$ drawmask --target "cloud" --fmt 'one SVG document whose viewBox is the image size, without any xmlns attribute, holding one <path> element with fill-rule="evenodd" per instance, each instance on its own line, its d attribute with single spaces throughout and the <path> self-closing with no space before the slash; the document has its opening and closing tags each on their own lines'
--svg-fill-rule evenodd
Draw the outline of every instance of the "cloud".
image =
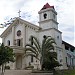
<svg viewBox="0 0 75 75">
<path fill-rule="evenodd" d="M 43 6 L 44 5 L 48 2 L 50 5 L 54 5 L 56 12 L 57 10 L 58 16 L 57 14 L 57 19 L 59 23 L 58 27 L 59 25 L 59 30 L 61 31 L 63 36 L 62 36 L 64 41 L 66 41 L 72 44 L 73 44 L 74 38 L 75 37 L 74 34 L 75 31 L 74 26 L 74 0 L 36 0 L 38 1 L 34 0 L 0 0 L 0 23 L 2 23 L 10 19 L 10 18 L 17 17 L 18 17 L 18 11 L 20 8 L 21 12 L 21 18 L 23 18 L 23 19 L 38 25 L 39 18 L 38 11 L 40 11 L 40 10 Z M 0 28 L 0 35 L 3 31 L 4 30 Z"/>
</svg>

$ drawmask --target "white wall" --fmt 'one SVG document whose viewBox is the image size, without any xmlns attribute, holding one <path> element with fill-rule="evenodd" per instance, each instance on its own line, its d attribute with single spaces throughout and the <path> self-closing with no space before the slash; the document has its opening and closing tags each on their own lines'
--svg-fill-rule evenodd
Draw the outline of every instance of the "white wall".
<svg viewBox="0 0 75 75">
<path fill-rule="evenodd" d="M 68 69 L 66 62 L 66 59 L 67 55 L 65 50 L 65 46 L 66 45 L 62 44 L 63 54 L 63 67 L 64 69 Z"/>
<path fill-rule="evenodd" d="M 56 23 L 57 21 L 57 14 L 55 10 L 51 8 L 49 8 L 47 9 L 41 10 L 39 13 L 39 26 L 44 29 L 53 28 L 58 29 L 58 23 Z M 44 20 L 44 15 L 46 12 L 47 16 Z M 54 18 L 54 16 L 55 16 L 55 17 Z"/>
<path fill-rule="evenodd" d="M 43 30 L 45 31 L 40 31 L 38 34 L 39 41 L 42 42 L 43 38 L 44 35 L 49 36 L 50 36 L 54 37 L 53 32 L 54 34 L 53 30 Z"/>
<path fill-rule="evenodd" d="M 53 28 L 58 29 L 58 25 L 51 20 L 47 20 L 49 21 L 41 22 L 39 23 L 41 28 L 46 29 Z"/>
<path fill-rule="evenodd" d="M 37 36 L 36 29 L 34 31 L 34 29 L 30 27 L 26 27 L 26 44 L 31 42 L 29 40 L 29 39 L 31 35 L 35 36 L 36 37 Z"/>
<path fill-rule="evenodd" d="M 39 22 L 42 21 L 48 20 L 49 19 L 53 19 L 56 21 L 57 21 L 57 13 L 54 13 L 55 11 L 54 9 L 50 8 L 47 9 L 39 11 Z M 47 18 L 45 19 L 44 20 L 44 16 L 42 16 L 46 13 L 47 14 Z M 54 14 L 55 15 L 55 19 L 54 19 L 53 15 Z"/>
<path fill-rule="evenodd" d="M 12 32 L 11 32 L 8 34 L 7 35 L 4 40 L 4 44 L 7 45 L 8 45 L 7 41 L 10 40 L 10 45 L 12 46 L 13 45 L 12 42 L 13 42 L 12 37 Z"/>
<path fill-rule="evenodd" d="M 62 36 L 61 32 L 60 32 L 56 30 L 54 30 L 54 36 L 57 46 L 61 48 L 62 46 Z"/>
<path fill-rule="evenodd" d="M 15 39 L 18 39 L 23 38 L 23 33 L 24 29 L 23 31 L 23 26 L 24 25 L 20 24 L 16 26 L 15 29 Z M 21 36 L 17 36 L 17 31 L 20 30 L 21 30 Z"/>
</svg>

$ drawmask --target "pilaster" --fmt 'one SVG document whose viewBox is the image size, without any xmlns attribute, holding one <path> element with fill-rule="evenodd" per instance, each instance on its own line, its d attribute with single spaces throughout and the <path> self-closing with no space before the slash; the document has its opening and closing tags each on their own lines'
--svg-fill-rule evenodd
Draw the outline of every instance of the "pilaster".
<svg viewBox="0 0 75 75">
<path fill-rule="evenodd" d="M 14 46 L 15 34 L 15 26 L 13 26 L 12 29 L 12 45 Z"/>
</svg>

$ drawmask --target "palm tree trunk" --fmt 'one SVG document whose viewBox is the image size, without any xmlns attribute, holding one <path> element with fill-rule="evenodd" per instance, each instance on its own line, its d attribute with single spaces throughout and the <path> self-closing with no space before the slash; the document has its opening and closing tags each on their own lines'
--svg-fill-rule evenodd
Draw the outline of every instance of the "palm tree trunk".
<svg viewBox="0 0 75 75">
<path fill-rule="evenodd" d="M 40 62 L 41 66 L 41 70 L 43 70 L 43 58 L 42 56 Z"/>
<path fill-rule="evenodd" d="M 44 53 L 42 49 L 42 56 L 41 61 L 42 59 L 41 66 L 41 70 L 45 70 L 43 69 L 44 57 Z"/>
<path fill-rule="evenodd" d="M 1 75 L 4 75 L 4 70 L 3 72 L 4 68 L 4 64 L 2 64 L 2 71 Z"/>
</svg>

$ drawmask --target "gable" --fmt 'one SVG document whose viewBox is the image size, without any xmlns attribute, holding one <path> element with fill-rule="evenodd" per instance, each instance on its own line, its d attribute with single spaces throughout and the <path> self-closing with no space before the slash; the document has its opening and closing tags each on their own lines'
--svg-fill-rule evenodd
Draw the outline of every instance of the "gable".
<svg viewBox="0 0 75 75">
<path fill-rule="evenodd" d="M 40 27 L 31 23 L 24 20 L 20 18 L 16 18 L 13 23 L 9 25 L 7 29 L 0 35 L 1 38 L 5 36 L 12 28 L 14 26 L 19 25 L 19 23 L 20 23 L 33 28 L 34 29 L 38 30 L 41 29 Z"/>
</svg>

